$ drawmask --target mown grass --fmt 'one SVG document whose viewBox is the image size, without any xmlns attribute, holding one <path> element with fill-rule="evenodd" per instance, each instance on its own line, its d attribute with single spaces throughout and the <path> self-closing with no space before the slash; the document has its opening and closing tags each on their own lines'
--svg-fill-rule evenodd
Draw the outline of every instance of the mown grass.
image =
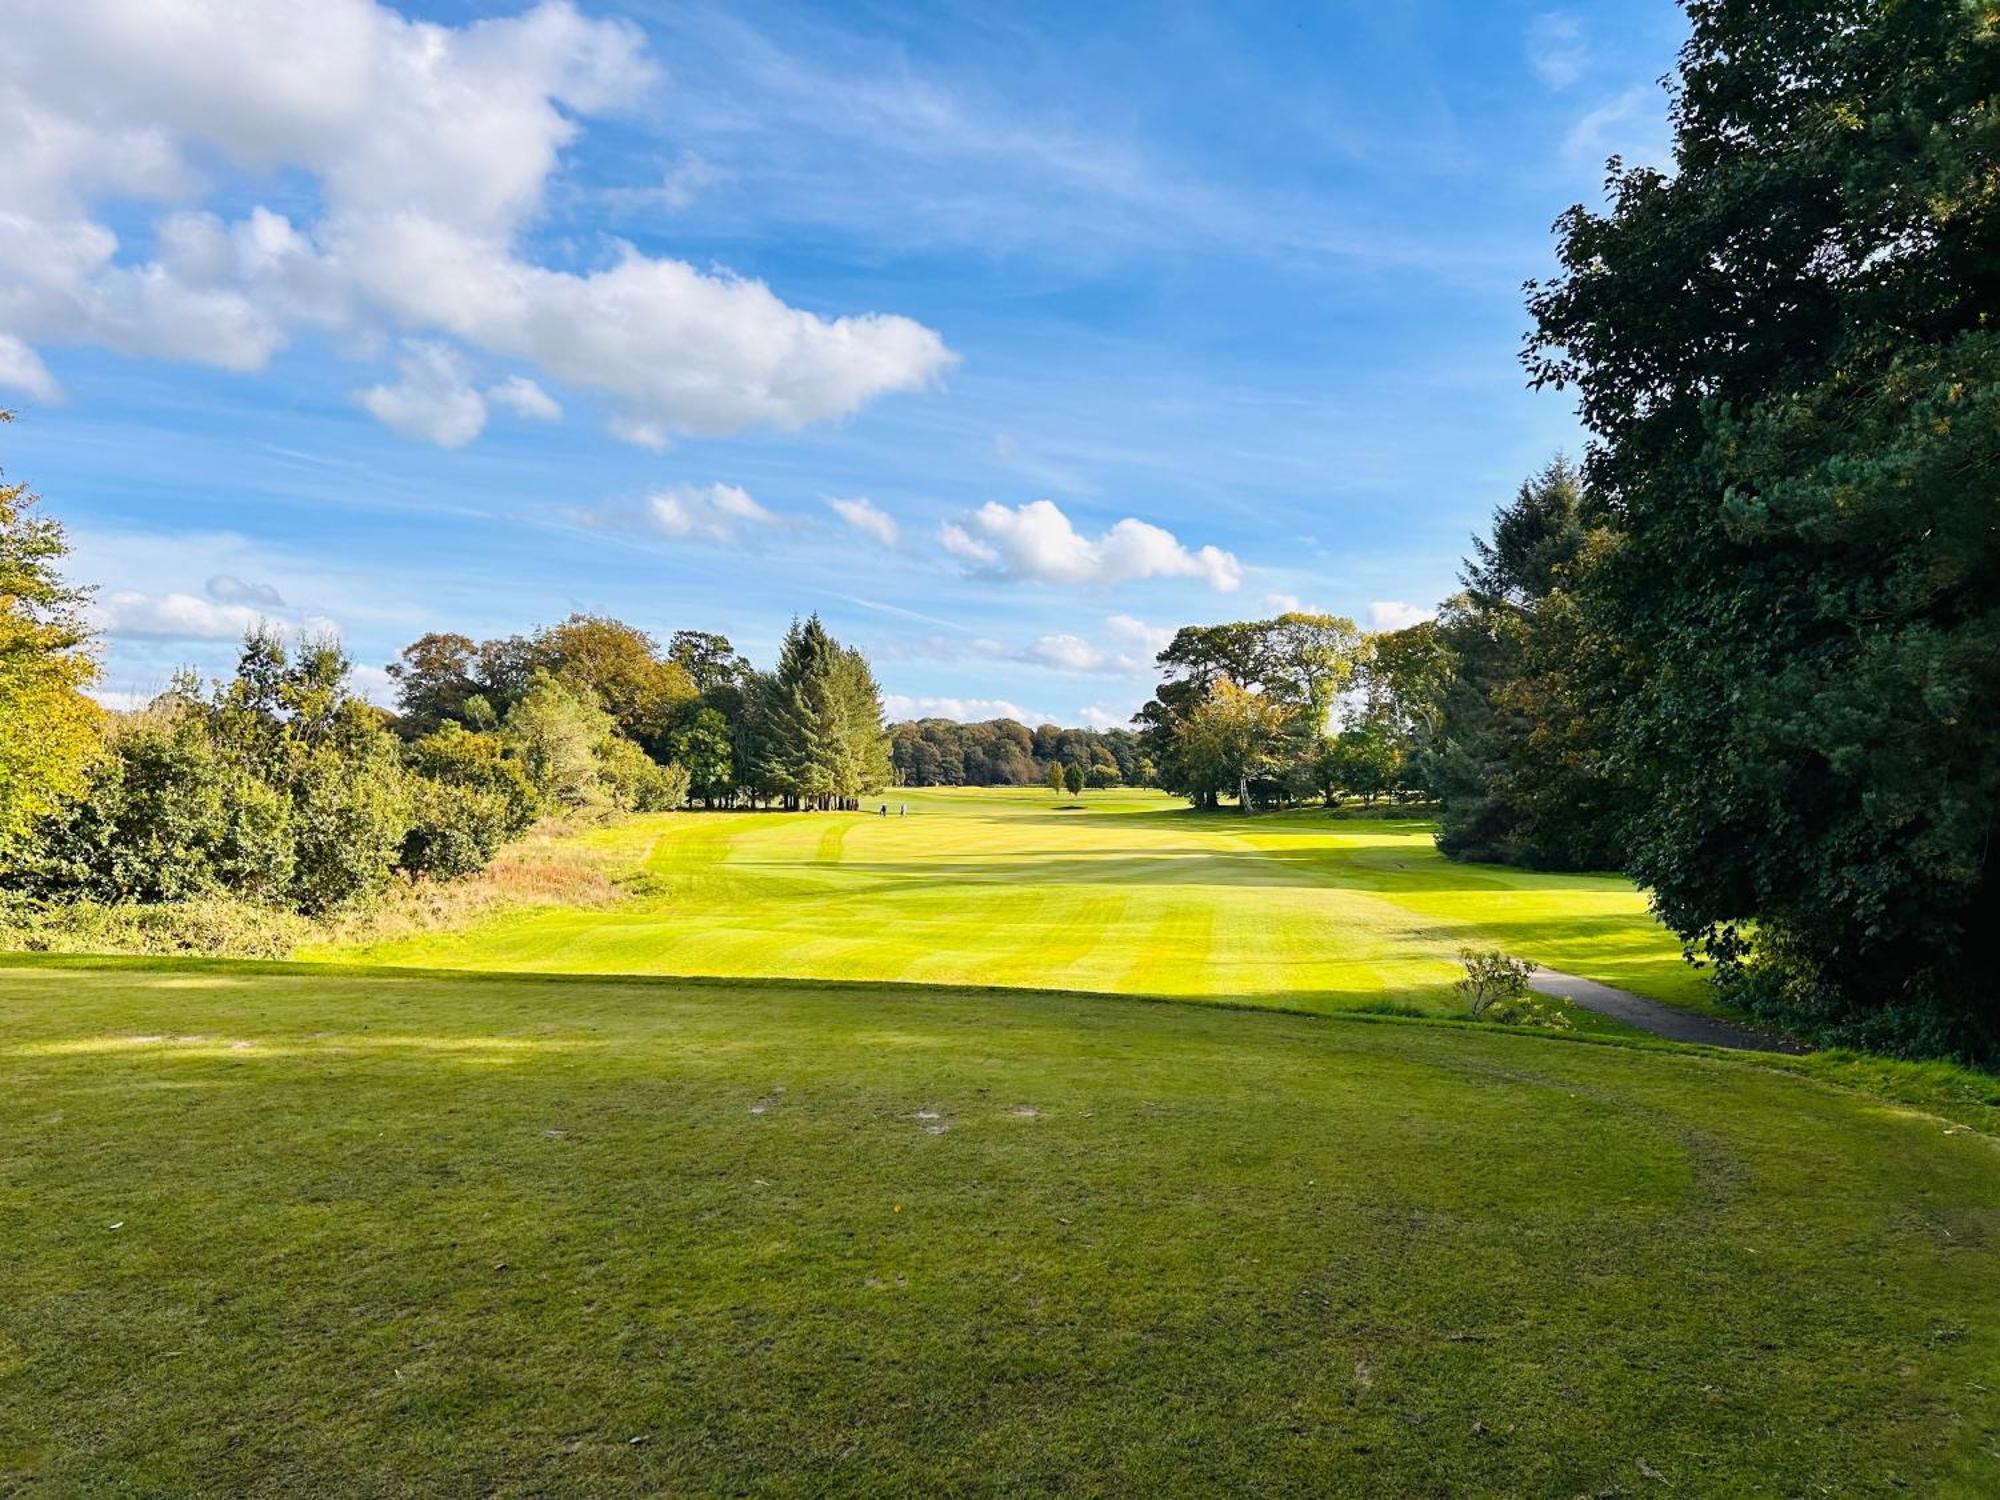
<svg viewBox="0 0 2000 1500">
<path fill-rule="evenodd" d="M 295 967 L 141 964 L 0 969 L 0 1491 L 60 1494 L 1134 1493 L 1992 1495 L 2000 1469 L 2000 1142 L 1921 1113 L 1808 1080 L 1783 1063 L 1417 1022 L 1341 1020 L 1036 993 L 752 982 L 322 973 Z"/>
<path fill-rule="evenodd" d="M 1708 1008 L 1707 986 L 1629 883 L 1617 877 L 1557 875 L 1448 863 L 1432 847 L 1430 823 L 1415 819 L 1200 815 L 1157 793 L 1091 793 L 1075 811 L 1042 791 L 966 790 L 891 793 L 891 814 L 670 814 L 588 834 L 580 846 L 622 873 L 630 898 L 611 906 L 492 908 L 456 926 L 376 935 L 363 931 L 301 950 L 301 957 L 479 969 L 886 980 L 1231 998 L 1325 1011 L 1399 1005 L 1439 1014 L 1455 1010 L 1456 949 L 1488 945 L 1676 1004 Z"/>
</svg>

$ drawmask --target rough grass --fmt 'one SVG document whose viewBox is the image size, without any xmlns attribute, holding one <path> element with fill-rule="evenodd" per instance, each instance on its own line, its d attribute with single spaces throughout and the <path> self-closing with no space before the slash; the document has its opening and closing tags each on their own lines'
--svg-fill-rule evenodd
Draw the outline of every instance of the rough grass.
<svg viewBox="0 0 2000 1500">
<path fill-rule="evenodd" d="M 1226 998 L 1326 1011 L 1399 1005 L 1439 1014 L 1455 1011 L 1460 946 L 1493 947 L 1670 1002 L 1708 1008 L 1707 986 L 1629 883 L 1616 877 L 1557 875 L 1448 863 L 1433 849 L 1430 823 L 1410 818 L 1199 815 L 1156 793 L 1089 793 L 1079 813 L 1044 790 L 893 792 L 890 814 L 678 814 L 639 818 L 577 840 L 623 878 L 631 898 L 611 906 L 505 908 L 378 941 L 367 931 L 301 950 L 304 957 L 482 969 L 916 981 Z"/>
<path fill-rule="evenodd" d="M 926 1494 L 986 1492 L 1463 1495 L 1993 1495 L 2000 1484 L 2000 1142 L 1804 1075 L 1792 1064 L 1390 1019 L 1335 1019 L 1037 993 L 748 982 L 329 973 L 272 965 L 43 965 L 0 969 L 0 1491 L 42 1494 Z"/>
</svg>

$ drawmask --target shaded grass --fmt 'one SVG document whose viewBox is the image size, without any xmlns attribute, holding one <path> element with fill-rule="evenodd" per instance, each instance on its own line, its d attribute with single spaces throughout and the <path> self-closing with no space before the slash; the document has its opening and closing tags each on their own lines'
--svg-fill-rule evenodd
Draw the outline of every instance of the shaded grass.
<svg viewBox="0 0 2000 1500">
<path fill-rule="evenodd" d="M 921 1493 L 997 1491 L 1464 1494 L 1686 1493 L 1991 1494 L 2000 1475 L 2000 1150 L 1991 1138 L 1803 1077 L 1793 1064 L 1387 1019 L 1343 1022 L 1030 992 L 316 972 L 271 965 L 46 963 L 0 970 L 0 1486 L 58 1493 Z"/>
<path fill-rule="evenodd" d="M 368 934 L 303 949 L 300 956 L 485 969 L 892 980 L 1239 998 L 1327 1012 L 1391 1002 L 1442 1015 L 1456 1008 L 1457 948 L 1489 945 L 1669 1002 L 1710 1009 L 1706 985 L 1628 882 L 1615 877 L 1552 875 L 1444 862 L 1420 819 L 1198 815 L 1155 793 L 1092 793 L 1079 813 L 1040 791 L 958 790 L 897 793 L 913 816 L 664 814 L 586 836 L 586 847 L 618 871 L 631 898 L 612 906 L 499 910 L 430 932 Z"/>
</svg>

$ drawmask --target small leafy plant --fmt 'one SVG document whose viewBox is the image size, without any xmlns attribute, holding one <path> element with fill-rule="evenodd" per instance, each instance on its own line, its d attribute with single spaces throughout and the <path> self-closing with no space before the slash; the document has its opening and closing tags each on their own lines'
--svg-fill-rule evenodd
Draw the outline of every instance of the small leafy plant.
<svg viewBox="0 0 2000 1500">
<path fill-rule="evenodd" d="M 1466 1001 L 1469 1014 L 1476 1018 L 1483 1017 L 1501 1002 L 1516 1001 L 1528 994 L 1528 980 L 1534 966 L 1527 961 L 1510 956 L 1499 950 L 1479 950 L 1463 948 L 1458 952 L 1466 976 L 1455 985 L 1456 992 Z"/>
<path fill-rule="evenodd" d="M 1507 1025 L 1530 1026 L 1558 1030 L 1571 1030 L 1573 1023 L 1565 1005 L 1561 1001 L 1529 992 L 1523 993 L 1496 1001 L 1485 1011 L 1485 1019 Z"/>
</svg>

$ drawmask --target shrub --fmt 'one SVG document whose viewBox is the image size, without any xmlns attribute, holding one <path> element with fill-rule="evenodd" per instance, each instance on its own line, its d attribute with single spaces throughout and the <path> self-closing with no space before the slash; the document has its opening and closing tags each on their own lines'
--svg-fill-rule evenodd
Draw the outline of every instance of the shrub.
<svg viewBox="0 0 2000 1500">
<path fill-rule="evenodd" d="M 1455 986 L 1457 993 L 1466 1001 L 1469 1014 L 1480 1018 L 1499 1002 L 1516 1000 L 1528 993 L 1528 979 L 1535 967 L 1528 961 L 1512 957 L 1498 950 L 1478 950 L 1463 948 L 1458 952 L 1466 975 Z"/>
<path fill-rule="evenodd" d="M 1502 1024 L 1539 1027 L 1558 1030 L 1572 1030 L 1573 1023 L 1566 1008 L 1560 1001 L 1528 991 L 1493 1001 L 1483 1013 L 1485 1019 Z"/>
<path fill-rule="evenodd" d="M 285 958 L 307 936 L 309 924 L 292 912 L 212 894 L 189 900 L 163 903 L 106 903 L 87 900 L 46 906 L 18 901 L 0 904 L 0 949 L 28 952 L 161 954 Z"/>
<path fill-rule="evenodd" d="M 400 868 L 411 875 L 453 879 L 474 875 L 487 865 L 502 843 L 512 834 L 512 811 L 504 797 L 475 788 L 419 778 L 411 783 L 410 822 L 397 862 Z"/>
<path fill-rule="evenodd" d="M 405 751 L 406 763 L 416 775 L 447 785 L 475 790 L 499 798 L 505 808 L 505 838 L 517 837 L 532 824 L 538 809 L 538 796 L 520 758 L 506 754 L 506 743 L 497 734 L 468 732 L 456 723 L 449 723 L 409 745 Z"/>
<path fill-rule="evenodd" d="M 327 749 L 307 756 L 293 784 L 295 861 L 291 895 L 301 911 L 316 914 L 377 895 L 387 884 L 411 825 L 409 792 L 396 764 L 379 754 L 354 763 Z"/>
</svg>

